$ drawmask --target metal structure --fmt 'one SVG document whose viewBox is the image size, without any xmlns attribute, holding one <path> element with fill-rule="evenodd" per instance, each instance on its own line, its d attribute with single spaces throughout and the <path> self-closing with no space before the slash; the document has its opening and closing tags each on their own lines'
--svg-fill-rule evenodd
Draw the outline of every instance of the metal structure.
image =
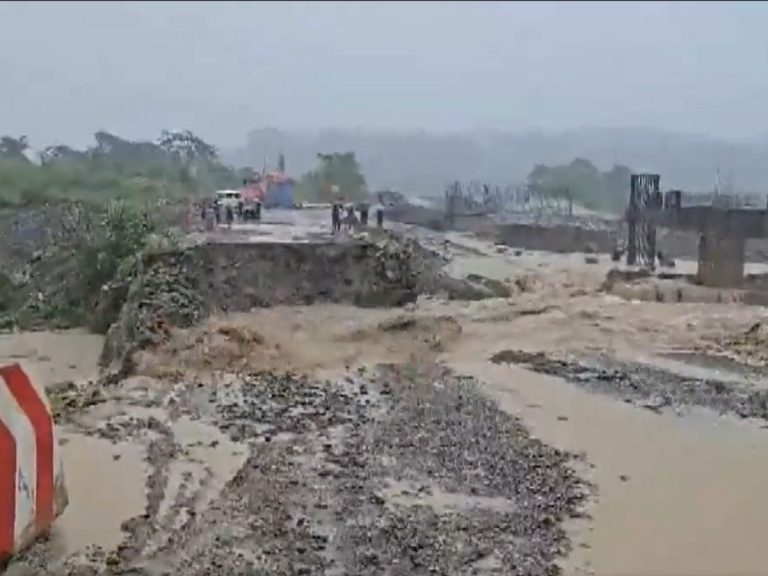
<svg viewBox="0 0 768 576">
<path fill-rule="evenodd" d="M 656 228 L 661 227 L 699 233 L 698 278 L 702 285 L 716 287 L 735 287 L 740 285 L 743 279 L 745 255 L 745 243 L 747 239 L 768 237 L 768 210 L 747 208 L 747 202 L 732 199 L 720 200 L 718 195 L 708 204 L 683 206 L 684 193 L 675 189 L 662 194 L 659 188 L 660 176 L 653 174 L 637 174 L 631 176 L 629 204 L 626 215 L 628 227 L 627 240 L 627 264 L 632 265 L 640 261 L 641 265 L 652 269 L 655 265 L 656 249 Z"/>
<path fill-rule="evenodd" d="M 464 182 L 455 181 L 445 187 L 445 202 L 447 218 L 451 222 L 457 215 L 468 216 L 488 214 L 505 214 L 518 213 L 551 214 L 569 216 L 573 215 L 573 201 L 569 188 L 549 188 L 518 184 L 501 186 L 475 181 Z"/>
<path fill-rule="evenodd" d="M 657 174 L 631 174 L 629 205 L 627 212 L 628 233 L 627 246 L 627 265 L 636 265 L 639 256 L 640 264 L 651 269 L 655 269 L 656 251 L 656 224 L 647 217 L 649 210 L 656 210 L 662 207 L 662 197 L 659 186 L 661 177 Z"/>
</svg>

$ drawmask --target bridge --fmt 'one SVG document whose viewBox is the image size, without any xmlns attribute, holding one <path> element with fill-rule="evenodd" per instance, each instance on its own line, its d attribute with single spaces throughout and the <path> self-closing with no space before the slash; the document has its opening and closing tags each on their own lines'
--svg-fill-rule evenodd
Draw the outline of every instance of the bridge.
<svg viewBox="0 0 768 576">
<path fill-rule="evenodd" d="M 672 190 L 662 194 L 659 188 L 660 176 L 655 174 L 633 174 L 631 178 L 630 197 L 626 215 L 628 226 L 627 265 L 635 265 L 639 259 L 642 265 L 654 269 L 656 260 L 656 227 L 695 232 L 699 234 L 698 266 L 697 279 L 703 285 L 713 287 L 738 287 L 744 281 L 745 245 L 747 239 L 768 237 L 768 210 L 742 207 L 732 207 L 723 202 L 706 205 L 682 206 L 682 191 Z"/>
</svg>

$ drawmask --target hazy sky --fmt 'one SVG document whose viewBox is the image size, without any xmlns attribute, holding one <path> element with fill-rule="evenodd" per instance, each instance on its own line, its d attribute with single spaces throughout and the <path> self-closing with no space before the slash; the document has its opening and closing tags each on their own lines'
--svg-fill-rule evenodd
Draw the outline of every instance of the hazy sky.
<svg viewBox="0 0 768 576">
<path fill-rule="evenodd" d="M 131 137 L 153 138 L 162 128 L 189 128 L 221 145 L 241 144 L 250 128 L 267 125 L 285 128 L 354 127 L 403 130 L 530 129 L 643 126 L 739 138 L 768 134 L 768 7 L 765 3 L 655 2 L 544 3 L 412 2 L 379 3 L 203 2 L 0 2 L 0 133 L 29 134 L 34 146 L 59 140 L 84 145 L 95 130 L 106 129 Z"/>
</svg>

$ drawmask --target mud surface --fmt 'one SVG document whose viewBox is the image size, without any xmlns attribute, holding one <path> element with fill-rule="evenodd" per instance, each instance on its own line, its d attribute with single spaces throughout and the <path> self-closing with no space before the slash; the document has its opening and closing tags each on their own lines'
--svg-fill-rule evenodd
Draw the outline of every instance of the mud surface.
<svg viewBox="0 0 768 576">
<path fill-rule="evenodd" d="M 323 380 L 270 373 L 233 374 L 226 382 L 210 378 L 176 387 L 155 404 L 172 404 L 168 422 L 155 417 L 103 420 L 95 432 L 108 439 L 143 437 L 147 445 L 146 513 L 123 523 L 128 536 L 113 554 L 93 549 L 57 560 L 47 557 L 41 545 L 14 567 L 17 574 L 27 567 L 37 574 L 435 574 L 555 574 L 554 560 L 570 548 L 560 522 L 577 514 L 587 489 L 569 466 L 572 457 L 531 438 L 523 426 L 478 393 L 475 382 L 442 368 L 388 365 Z M 171 465 L 185 449 L 173 433 L 174 421 L 203 418 L 227 435 L 231 444 L 246 449 L 244 460 L 220 492 L 201 508 L 199 492 L 179 490 L 164 517 L 161 504 L 171 487 Z"/>
</svg>

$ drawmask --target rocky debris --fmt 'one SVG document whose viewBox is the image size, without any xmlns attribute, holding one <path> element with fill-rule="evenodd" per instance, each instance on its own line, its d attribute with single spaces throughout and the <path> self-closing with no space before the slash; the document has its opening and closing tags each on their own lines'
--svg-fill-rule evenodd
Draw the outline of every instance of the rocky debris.
<svg viewBox="0 0 768 576">
<path fill-rule="evenodd" d="M 525 274 L 515 279 L 514 283 L 517 290 L 521 293 L 529 293 L 539 291 L 543 286 L 543 280 L 541 276 L 537 274 Z"/>
<path fill-rule="evenodd" d="M 508 298 L 512 296 L 512 292 L 508 286 L 504 282 L 476 274 L 469 274 L 466 279 L 473 284 L 479 285 L 488 290 L 489 290 L 493 297 Z"/>
<path fill-rule="evenodd" d="M 37 562 L 34 555 L 22 561 L 40 576 L 185 574 L 196 576 L 223 574 L 246 575 L 352 574 L 361 575 L 557 574 L 556 560 L 571 548 L 560 523 L 570 516 L 578 516 L 589 487 L 580 480 L 570 466 L 573 457 L 533 439 L 517 418 L 502 412 L 477 390 L 477 383 L 440 367 L 387 366 L 374 370 L 359 369 L 333 380 L 322 381 L 298 375 L 263 372 L 223 375 L 208 374 L 174 387 L 163 403 L 171 402 L 179 413 L 211 422 L 237 442 L 250 446 L 250 456 L 209 506 L 172 524 L 160 524 L 157 507 L 167 487 L 167 465 L 178 448 L 169 439 L 167 427 L 153 418 L 103 428 L 104 437 L 124 437 L 150 430 L 147 514 L 123 523 L 128 536 L 116 552 L 79 554 L 56 562 Z"/>
<path fill-rule="evenodd" d="M 758 367 L 762 368 L 768 366 L 768 325 L 762 322 L 756 322 L 741 334 L 729 335 L 714 344 L 714 348 L 718 353 L 726 358 L 740 362 L 752 367 Z"/>
<path fill-rule="evenodd" d="M 490 361 L 497 363 L 514 363 L 543 374 L 560 377 L 571 383 L 592 391 L 608 394 L 647 409 L 658 412 L 667 407 L 671 408 L 678 414 L 688 407 L 699 407 L 711 409 L 720 414 L 733 414 L 745 418 L 768 419 L 768 390 L 753 387 L 747 383 L 727 382 L 715 379 L 691 378 L 644 364 L 619 361 L 605 357 L 584 360 L 552 358 L 543 353 L 533 353 L 510 350 L 504 350 L 491 356 Z"/>
<path fill-rule="evenodd" d="M 615 285 L 622 283 L 628 283 L 635 282 L 639 280 L 647 279 L 652 277 L 653 273 L 645 268 L 641 268 L 636 270 L 623 270 L 616 268 L 612 268 L 607 272 L 606 277 L 600 288 L 601 291 L 610 293 L 613 289 Z"/>
<path fill-rule="evenodd" d="M 165 254 L 147 259 L 145 263 L 146 269 L 132 282 L 118 320 L 109 328 L 100 360 L 109 380 L 116 381 L 130 372 L 132 355 L 135 351 L 158 344 L 167 339 L 172 327 L 189 327 L 201 320 L 210 308 L 205 296 L 205 287 L 201 286 L 190 252 L 183 252 Z"/>
<path fill-rule="evenodd" d="M 61 424 L 69 421 L 72 416 L 88 408 L 104 401 L 106 397 L 101 387 L 90 381 L 82 384 L 77 384 L 71 381 L 54 384 L 46 389 L 47 396 L 51 405 L 52 414 L 56 423 Z"/>
</svg>

